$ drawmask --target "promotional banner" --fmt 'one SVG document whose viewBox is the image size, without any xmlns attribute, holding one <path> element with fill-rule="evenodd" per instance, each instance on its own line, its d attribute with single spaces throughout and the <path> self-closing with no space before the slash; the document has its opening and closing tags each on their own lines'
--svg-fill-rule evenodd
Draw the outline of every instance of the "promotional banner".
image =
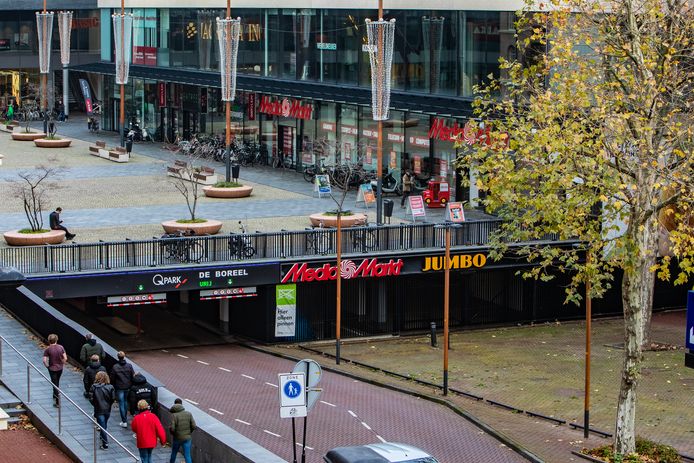
<svg viewBox="0 0 694 463">
<path fill-rule="evenodd" d="M 391 151 L 390 154 L 390 158 L 389 165 L 390 169 L 394 169 L 397 168 L 397 154 L 395 151 Z"/>
<path fill-rule="evenodd" d="M 296 284 L 276 285 L 276 304 L 275 327 L 275 337 L 294 337 L 296 330 Z"/>
<path fill-rule="evenodd" d="M 465 221 L 463 206 L 463 202 L 452 202 L 447 205 L 448 210 L 447 217 L 449 221 L 457 223 Z"/>
<path fill-rule="evenodd" d="M 412 216 L 414 222 L 419 217 L 426 219 L 426 212 L 423 198 L 420 194 L 419 196 L 408 196 L 408 206 L 409 212 Z"/>
<path fill-rule="evenodd" d="M 80 87 L 84 98 L 87 115 L 93 115 L 93 108 L 90 88 L 88 82 L 84 79 L 79 79 Z"/>
<path fill-rule="evenodd" d="M 326 174 L 320 174 L 315 176 L 314 191 L 318 193 L 319 199 L 323 195 L 330 195 L 331 191 L 330 177 Z"/>
<path fill-rule="evenodd" d="M 356 203 L 363 202 L 367 208 L 371 204 L 376 202 L 376 200 L 371 183 L 360 184 L 359 188 Z"/>
</svg>

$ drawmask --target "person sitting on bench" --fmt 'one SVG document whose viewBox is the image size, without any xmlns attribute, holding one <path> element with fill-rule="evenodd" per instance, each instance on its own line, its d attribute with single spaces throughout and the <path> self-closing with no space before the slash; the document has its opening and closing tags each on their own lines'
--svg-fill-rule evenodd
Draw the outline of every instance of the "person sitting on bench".
<svg viewBox="0 0 694 463">
<path fill-rule="evenodd" d="M 73 239 L 76 235 L 69 232 L 67 228 L 61 225 L 63 220 L 60 220 L 60 214 L 62 211 L 62 207 L 57 207 L 56 210 L 49 215 L 49 222 L 51 230 L 61 230 L 65 231 L 66 235 L 65 235 L 67 240 Z"/>
</svg>

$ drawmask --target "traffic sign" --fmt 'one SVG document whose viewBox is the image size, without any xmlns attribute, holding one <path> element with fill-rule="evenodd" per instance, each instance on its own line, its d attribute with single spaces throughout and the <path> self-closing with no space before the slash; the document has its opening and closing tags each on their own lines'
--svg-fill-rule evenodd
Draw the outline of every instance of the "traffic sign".
<svg viewBox="0 0 694 463">
<path fill-rule="evenodd" d="M 280 418 L 286 418 L 306 417 L 307 413 L 305 386 L 305 375 L 302 373 L 287 373 L 278 375 L 279 381 L 280 409 Z"/>
<path fill-rule="evenodd" d="M 316 387 L 322 376 L 322 371 L 320 365 L 315 361 L 311 359 L 304 359 L 299 361 L 293 369 L 293 373 L 305 375 L 306 381 L 306 401 L 307 409 L 310 410 L 315 404 L 322 393 L 322 389 Z"/>
</svg>

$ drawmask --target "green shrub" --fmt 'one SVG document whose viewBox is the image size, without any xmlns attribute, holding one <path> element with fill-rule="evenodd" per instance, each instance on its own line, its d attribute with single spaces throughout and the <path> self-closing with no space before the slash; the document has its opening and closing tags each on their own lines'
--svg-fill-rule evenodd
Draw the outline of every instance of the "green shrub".
<svg viewBox="0 0 694 463">
<path fill-rule="evenodd" d="M 195 218 L 197 219 L 180 219 L 175 221 L 178 223 L 186 224 L 195 223 L 202 223 L 207 222 L 207 219 L 199 218 Z"/>
<path fill-rule="evenodd" d="M 220 181 L 222 182 L 218 182 L 213 185 L 216 188 L 233 188 L 242 187 L 243 185 L 239 183 L 235 182 L 230 182 Z"/>
<path fill-rule="evenodd" d="M 663 463 L 682 463 L 682 460 L 676 449 L 670 446 L 654 442 L 643 438 L 637 437 L 636 442 L 636 453 L 625 455 L 615 454 L 612 444 L 592 449 L 584 449 L 582 453 L 598 458 L 610 463 L 640 463 L 644 462 Z"/>
<path fill-rule="evenodd" d="M 336 216 L 338 215 L 338 211 L 336 210 L 331 210 L 333 211 L 328 211 L 324 212 L 324 215 L 329 216 Z M 342 210 L 341 216 L 351 216 L 355 214 L 350 210 L 344 210 L 343 212 Z"/>
<path fill-rule="evenodd" d="M 45 229 L 35 230 L 35 231 L 29 228 L 25 228 L 18 231 L 19 233 L 24 234 L 33 234 L 46 233 L 50 231 L 50 230 Z"/>
</svg>

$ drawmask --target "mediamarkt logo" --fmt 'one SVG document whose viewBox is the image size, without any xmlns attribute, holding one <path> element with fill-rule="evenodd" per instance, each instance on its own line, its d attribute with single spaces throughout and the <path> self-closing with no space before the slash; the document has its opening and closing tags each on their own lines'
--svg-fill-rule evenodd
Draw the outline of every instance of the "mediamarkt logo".
<svg viewBox="0 0 694 463">
<path fill-rule="evenodd" d="M 273 101 L 267 96 L 262 96 L 259 106 L 258 112 L 272 115 L 302 119 L 311 119 L 312 115 L 313 107 L 312 105 L 301 105 L 300 100 L 293 100 L 285 98 L 281 100 Z"/>
<path fill-rule="evenodd" d="M 400 275 L 403 264 L 402 259 L 395 260 L 391 259 L 387 262 L 383 263 L 379 263 L 377 258 L 372 259 L 364 259 L 357 265 L 353 260 L 345 260 L 341 262 L 340 271 L 341 278 L 348 279 L 362 277 L 376 277 L 395 276 Z M 302 282 L 336 280 L 337 276 L 337 267 L 327 263 L 321 267 L 315 268 L 309 268 L 307 263 L 295 263 L 282 279 L 282 283 L 301 281 Z"/>
</svg>

